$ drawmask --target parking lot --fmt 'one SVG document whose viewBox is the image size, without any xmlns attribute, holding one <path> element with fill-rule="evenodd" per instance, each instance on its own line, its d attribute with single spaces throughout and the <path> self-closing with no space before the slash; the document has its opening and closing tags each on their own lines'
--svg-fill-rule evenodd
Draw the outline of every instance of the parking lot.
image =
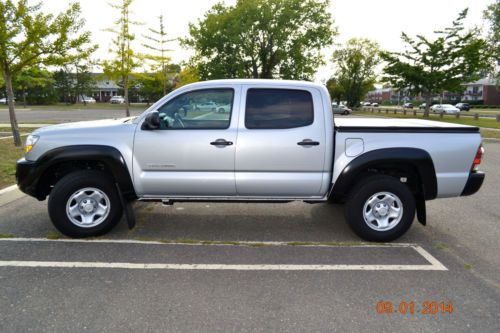
<svg viewBox="0 0 500 333">
<path fill-rule="evenodd" d="M 498 247 L 500 215 L 498 211 L 500 143 L 487 143 L 483 169 L 488 173 L 485 185 L 476 196 L 428 202 L 428 226 L 424 227 L 415 221 L 411 230 L 401 239 L 391 244 L 368 244 L 360 242 L 344 222 L 342 206 L 327 203 L 314 205 L 302 203 L 270 204 L 178 203 L 172 206 L 147 203 L 136 203 L 137 227 L 129 231 L 124 221 L 108 235 L 97 239 L 78 241 L 62 238 L 52 226 L 47 215 L 46 203 L 12 192 L 0 199 L 0 253 L 0 332 L 35 331 L 282 331 L 297 330 L 306 331 L 457 331 L 498 332 L 500 328 L 498 317 L 500 262 Z M 433 301 L 452 306 L 452 311 L 429 312 L 426 308 Z M 414 312 L 402 314 L 403 302 L 414 303 Z M 388 313 L 388 302 L 392 303 L 394 312 Z"/>
<path fill-rule="evenodd" d="M 37 109 L 36 106 L 25 109 L 21 107 L 16 108 L 16 115 L 19 123 L 60 123 L 80 121 L 104 119 L 117 118 L 121 118 L 125 117 L 125 109 L 121 104 L 113 107 L 108 106 L 104 108 L 95 107 L 86 109 L 83 105 L 81 109 L 76 109 L 73 107 L 68 107 L 68 109 L 61 108 L 47 109 Z M 9 116 L 7 109 L 0 109 L 0 123 L 10 123 Z M 131 116 L 138 116 L 148 107 L 144 106 L 145 107 L 135 107 L 130 109 Z"/>
</svg>

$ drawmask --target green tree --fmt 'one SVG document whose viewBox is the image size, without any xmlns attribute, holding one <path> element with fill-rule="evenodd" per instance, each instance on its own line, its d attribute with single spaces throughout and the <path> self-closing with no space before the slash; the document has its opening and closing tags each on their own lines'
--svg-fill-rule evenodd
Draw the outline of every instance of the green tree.
<svg viewBox="0 0 500 333">
<path fill-rule="evenodd" d="M 73 88 L 74 80 L 72 74 L 67 70 L 62 68 L 53 73 L 54 83 L 54 87 L 58 96 L 60 101 L 62 101 L 67 104 L 73 103 L 74 98 L 73 97 Z"/>
<path fill-rule="evenodd" d="M 79 33 L 84 25 L 84 20 L 80 19 L 80 5 L 76 3 L 71 4 L 67 10 L 55 16 L 51 14 L 45 14 L 41 9 L 41 4 L 30 6 L 27 0 L 20 0 L 15 2 L 11 0 L 0 0 L 0 72 L 5 80 L 9 104 L 9 113 L 15 146 L 22 146 L 15 112 L 14 99 L 13 78 L 25 68 L 43 65 L 61 65 L 75 58 L 88 56 L 93 50 L 84 47 L 90 42 L 90 32 Z"/>
<path fill-rule="evenodd" d="M 153 77 L 154 81 L 159 82 L 162 90 L 161 91 L 164 96 L 171 85 L 172 67 L 169 64 L 171 60 L 167 53 L 173 51 L 167 48 L 167 44 L 177 39 L 168 39 L 163 20 L 163 15 L 159 15 L 159 25 L 158 29 L 150 28 L 148 29 L 151 34 L 142 36 L 148 41 L 142 45 L 153 53 L 143 55 L 143 58 L 149 63 L 150 70 L 153 75 L 148 77 Z"/>
<path fill-rule="evenodd" d="M 311 79 L 318 66 L 324 63 L 321 53 L 322 48 L 331 44 L 336 33 L 332 26 L 333 22 L 329 10 L 329 0 L 238 0 L 234 6 L 228 6 L 222 3 L 216 4 L 195 24 L 190 24 L 190 37 L 183 40 L 183 44 L 194 49 L 195 55 L 190 62 L 195 66 L 202 80 L 221 78 L 273 78 L 296 79 Z"/>
<path fill-rule="evenodd" d="M 123 87 L 126 112 L 126 117 L 130 116 L 129 105 L 129 96 L 130 78 L 134 70 L 140 66 L 140 62 L 132 48 L 131 43 L 135 40 L 135 35 L 130 30 L 130 26 L 140 24 L 130 19 L 130 6 L 134 0 L 118 0 L 118 4 L 109 4 L 113 8 L 119 10 L 119 18 L 114 22 L 115 26 L 106 30 L 116 35 L 112 42 L 113 46 L 109 51 L 115 55 L 114 60 L 108 60 L 103 62 L 104 73 L 109 79 L 114 80 Z"/>
<path fill-rule="evenodd" d="M 27 101 L 27 96 L 32 95 L 38 90 L 47 90 L 43 88 L 45 88 L 48 86 L 52 87 L 53 81 L 52 73 L 44 69 L 37 67 L 33 67 L 29 68 L 26 68 L 20 71 L 13 79 L 12 83 L 15 91 L 21 91 L 23 103 L 23 107 L 26 107 Z M 52 95 L 48 95 L 49 101 Z"/>
<path fill-rule="evenodd" d="M 373 88 L 376 81 L 376 76 L 375 72 L 376 66 L 380 63 L 379 52 L 379 47 L 377 43 L 366 39 L 361 39 L 353 38 L 348 41 L 344 47 L 334 51 L 332 59 L 336 69 L 334 74 L 338 85 L 343 93 L 343 97 L 347 100 L 347 104 L 352 107 L 357 106 L 367 93 Z"/>
<path fill-rule="evenodd" d="M 91 95 L 92 91 L 96 84 L 96 79 L 92 73 L 92 69 L 95 63 L 87 59 L 86 61 L 78 61 L 72 64 L 71 68 L 75 69 L 74 70 L 74 87 L 75 103 L 80 96 L 83 100 L 83 97 Z M 86 104 L 85 100 L 84 102 L 85 106 Z"/>
<path fill-rule="evenodd" d="M 164 76 L 157 72 L 151 73 L 147 73 L 139 75 L 136 80 L 138 88 L 137 91 L 141 97 L 146 99 L 148 103 L 159 100 L 160 98 L 164 96 L 168 93 L 173 90 L 174 84 L 174 80 L 177 74 L 180 70 L 180 66 L 175 64 L 168 64 L 166 67 L 166 75 Z"/>
<path fill-rule="evenodd" d="M 491 64 L 491 55 L 486 41 L 480 37 L 477 29 L 466 30 L 464 26 L 464 20 L 467 14 L 467 8 L 458 14 L 458 18 L 448 27 L 443 30 L 435 32 L 436 37 L 432 40 L 420 35 L 413 38 L 402 32 L 402 39 L 407 49 L 402 52 L 381 52 L 381 57 L 386 63 L 384 81 L 390 82 L 395 88 L 407 89 L 414 94 L 424 94 L 426 102 L 426 114 L 428 114 L 433 94 L 445 92 L 443 91 L 458 92 L 463 90 L 462 84 L 475 80 L 480 77 L 480 73 L 490 68 Z"/>
<path fill-rule="evenodd" d="M 60 100 L 64 101 L 67 104 L 77 102 L 79 97 L 83 99 L 84 96 L 91 94 L 96 82 L 94 75 L 92 74 L 93 62 L 89 60 L 80 61 L 62 66 L 59 70 L 54 73 L 54 86 L 58 94 Z M 86 104 L 85 100 L 83 104 Z"/>
<path fill-rule="evenodd" d="M 331 78 L 326 82 L 326 86 L 333 101 L 335 101 L 339 106 L 341 102 L 341 101 L 345 96 L 345 92 L 344 88 L 340 83 L 340 81 L 338 77 L 335 76 Z"/>
<path fill-rule="evenodd" d="M 188 66 L 186 66 L 181 70 L 177 76 L 175 85 L 175 89 L 185 85 L 201 81 L 197 68 Z"/>
<path fill-rule="evenodd" d="M 500 64 L 500 0 L 496 0 L 494 3 L 490 4 L 484 12 L 484 18 L 488 21 L 489 25 L 488 38 L 490 45 L 493 58 L 497 64 Z M 497 82 L 500 81 L 500 72 L 496 71 L 496 66 L 492 65 L 493 73 L 497 80 Z"/>
</svg>

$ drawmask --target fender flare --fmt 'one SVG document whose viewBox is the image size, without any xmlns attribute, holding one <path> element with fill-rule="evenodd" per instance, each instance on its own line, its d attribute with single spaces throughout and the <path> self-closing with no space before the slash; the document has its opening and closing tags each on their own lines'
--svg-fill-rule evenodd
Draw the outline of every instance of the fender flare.
<svg viewBox="0 0 500 333">
<path fill-rule="evenodd" d="M 31 191 L 38 199 L 43 199 L 44 195 L 40 193 L 37 188 L 43 179 L 44 174 L 52 167 L 58 164 L 69 162 L 82 162 L 89 161 L 102 163 L 111 173 L 114 179 L 113 180 L 118 186 L 125 198 L 130 199 L 136 198 L 135 190 L 133 184 L 127 165 L 120 151 L 114 147 L 103 145 L 73 145 L 69 146 L 62 146 L 48 151 L 41 156 L 35 161 L 30 163 L 31 166 L 24 176 L 23 181 L 19 183 L 22 190 L 23 184 L 26 189 L 31 189 Z"/>
<path fill-rule="evenodd" d="M 335 198 L 340 198 L 345 197 L 361 173 L 369 168 L 383 165 L 410 165 L 417 171 L 420 181 L 422 195 L 425 200 L 431 200 L 437 198 L 437 179 L 433 161 L 428 152 L 422 149 L 414 148 L 385 148 L 370 151 L 363 154 L 352 160 L 342 171 L 335 182 L 332 191 L 331 196 Z"/>
</svg>

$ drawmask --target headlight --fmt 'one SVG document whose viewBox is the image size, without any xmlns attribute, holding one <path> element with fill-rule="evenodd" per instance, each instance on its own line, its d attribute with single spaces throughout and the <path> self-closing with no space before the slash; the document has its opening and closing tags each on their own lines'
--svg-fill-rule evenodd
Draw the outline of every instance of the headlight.
<svg viewBox="0 0 500 333">
<path fill-rule="evenodd" d="M 37 142 L 39 140 L 39 136 L 35 135 L 29 135 L 26 140 L 25 151 L 25 153 L 29 153 L 31 151 L 33 147 Z"/>
</svg>

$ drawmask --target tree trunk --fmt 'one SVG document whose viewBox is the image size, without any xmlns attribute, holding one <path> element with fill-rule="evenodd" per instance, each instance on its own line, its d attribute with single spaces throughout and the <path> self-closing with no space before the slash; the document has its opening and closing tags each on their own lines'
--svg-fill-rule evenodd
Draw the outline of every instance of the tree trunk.
<svg viewBox="0 0 500 333">
<path fill-rule="evenodd" d="M 15 146 L 20 148 L 22 144 L 18 126 L 15 112 L 14 101 L 14 94 L 12 84 L 12 74 L 9 69 L 4 69 L 4 77 L 7 90 L 7 94 L 9 113 L 11 127 Z"/>
<path fill-rule="evenodd" d="M 126 111 L 126 117 L 130 117 L 129 104 L 129 91 L 128 93 L 129 85 L 128 77 L 127 75 L 124 79 L 124 96 Z"/>
<path fill-rule="evenodd" d="M 429 112 L 432 101 L 432 92 L 427 92 L 425 96 L 426 105 L 425 107 L 424 116 L 427 117 L 429 116 Z"/>
</svg>

